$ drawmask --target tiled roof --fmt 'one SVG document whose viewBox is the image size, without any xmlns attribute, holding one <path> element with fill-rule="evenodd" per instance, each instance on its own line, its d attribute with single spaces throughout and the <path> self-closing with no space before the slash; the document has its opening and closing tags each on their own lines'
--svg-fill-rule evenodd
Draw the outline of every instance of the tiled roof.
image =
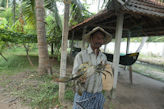
<svg viewBox="0 0 164 109">
<path fill-rule="evenodd" d="M 132 33 L 132 37 L 145 36 L 155 36 L 164 35 L 164 3 L 160 2 L 157 1 L 159 0 L 126 0 L 126 2 L 122 2 L 122 0 L 113 0 L 107 9 L 104 10 L 100 12 L 94 16 L 72 27 L 69 32 L 69 39 L 71 39 L 72 30 L 73 32 L 74 30 L 75 38 L 74 36 L 75 39 L 80 40 L 82 39 L 82 35 L 83 29 L 86 25 L 87 27 L 87 31 L 89 31 L 95 27 L 98 26 L 103 27 L 103 28 L 114 36 L 115 32 L 116 24 L 116 18 L 118 13 L 123 12 L 124 14 L 124 20 L 123 37 L 127 37 L 128 35 L 128 31 L 131 31 Z"/>
</svg>

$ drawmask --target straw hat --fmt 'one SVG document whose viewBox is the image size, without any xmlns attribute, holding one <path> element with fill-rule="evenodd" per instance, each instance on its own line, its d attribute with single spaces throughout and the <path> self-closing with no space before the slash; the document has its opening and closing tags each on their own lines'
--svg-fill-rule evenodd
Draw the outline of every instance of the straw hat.
<svg viewBox="0 0 164 109">
<path fill-rule="evenodd" d="M 96 27 L 91 30 L 93 31 L 91 31 L 84 36 L 84 40 L 90 43 L 90 38 L 91 34 L 92 34 L 99 30 L 100 31 L 104 33 L 105 35 L 104 44 L 105 44 L 109 43 L 112 39 L 112 35 L 104 30 L 104 29 L 100 27 Z"/>
</svg>

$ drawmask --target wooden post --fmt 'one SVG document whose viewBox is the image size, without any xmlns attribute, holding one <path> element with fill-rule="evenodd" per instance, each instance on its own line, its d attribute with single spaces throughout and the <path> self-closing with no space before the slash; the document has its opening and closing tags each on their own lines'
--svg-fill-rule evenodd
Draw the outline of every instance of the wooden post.
<svg viewBox="0 0 164 109">
<path fill-rule="evenodd" d="M 136 51 L 136 52 L 140 52 L 144 45 L 148 39 L 148 37 L 143 37 L 141 42 L 137 50 Z"/>
<path fill-rule="evenodd" d="M 127 41 L 126 54 L 130 53 L 129 52 L 130 40 L 131 32 L 129 30 L 128 35 Z M 131 86 L 133 83 L 133 79 L 132 70 L 132 66 L 129 66 L 129 78 Z"/>
<path fill-rule="evenodd" d="M 64 0 L 64 6 L 65 4 L 64 13 L 64 25 L 62 35 L 62 41 L 61 50 L 61 54 L 60 69 L 60 77 L 65 77 L 66 73 L 66 69 L 67 53 L 67 49 L 68 33 L 69 29 L 68 25 L 69 17 L 69 9 L 70 5 L 68 1 L 66 0 Z M 63 83 L 59 83 L 59 100 L 62 104 L 64 100 L 65 90 L 65 84 Z"/>
<path fill-rule="evenodd" d="M 86 32 L 87 27 L 86 25 L 83 29 L 82 40 L 82 45 L 81 50 L 84 50 L 85 49 L 85 45 L 84 36 Z"/>
<path fill-rule="evenodd" d="M 104 54 L 106 52 L 106 48 L 107 44 L 105 44 L 104 47 Z"/>
<path fill-rule="evenodd" d="M 119 68 L 118 64 L 119 66 L 120 52 L 120 47 L 122 35 L 123 27 L 124 14 L 123 13 L 119 13 L 117 16 L 116 33 L 115 31 L 115 43 L 114 56 L 113 60 L 114 74 L 114 81 L 112 93 L 112 98 L 115 98 L 116 96 L 116 91 L 115 93 L 117 84 L 118 72 L 118 66 Z"/>
<path fill-rule="evenodd" d="M 129 30 L 128 35 L 127 41 L 126 54 L 130 53 L 129 52 L 129 50 L 130 40 L 131 32 Z"/>
<path fill-rule="evenodd" d="M 72 52 L 74 39 L 74 30 L 72 33 L 71 46 L 70 56 L 72 57 Z"/>
</svg>

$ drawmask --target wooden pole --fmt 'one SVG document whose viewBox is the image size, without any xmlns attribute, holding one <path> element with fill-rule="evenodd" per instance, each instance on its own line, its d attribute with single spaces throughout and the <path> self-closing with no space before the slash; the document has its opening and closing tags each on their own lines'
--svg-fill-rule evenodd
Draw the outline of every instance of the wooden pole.
<svg viewBox="0 0 164 109">
<path fill-rule="evenodd" d="M 107 44 L 105 44 L 104 47 L 104 54 L 106 52 L 106 48 Z"/>
<path fill-rule="evenodd" d="M 130 40 L 131 32 L 129 30 L 128 35 L 127 42 L 126 53 L 127 55 L 129 52 Z"/>
<path fill-rule="evenodd" d="M 112 93 L 112 98 L 115 98 L 116 96 L 116 91 L 115 93 L 117 84 L 118 72 L 118 66 L 119 68 L 118 64 L 119 66 L 120 52 L 120 47 L 122 35 L 123 27 L 124 14 L 122 13 L 121 13 L 117 15 L 117 22 L 116 26 L 115 39 L 115 45 L 114 56 L 113 60 L 114 74 L 114 81 Z"/>
<path fill-rule="evenodd" d="M 130 42 L 131 32 L 129 30 L 128 35 L 127 41 L 126 54 L 130 53 L 129 52 Z M 129 78 L 131 86 L 133 83 L 133 79 L 132 76 L 133 78 L 132 71 L 132 66 L 129 66 Z"/>
<path fill-rule="evenodd" d="M 144 45 L 148 39 L 148 37 L 143 37 L 141 42 L 137 50 L 136 51 L 136 52 L 140 52 Z"/>
<path fill-rule="evenodd" d="M 68 33 L 69 29 L 68 25 L 69 17 L 69 9 L 70 5 L 68 1 L 66 0 L 64 2 L 65 7 L 64 10 L 64 25 L 62 35 L 62 41 L 61 50 L 61 54 L 60 69 L 60 77 L 65 77 L 66 73 L 66 69 L 67 53 L 67 49 Z M 64 100 L 65 88 L 65 84 L 63 83 L 59 83 L 59 100 L 62 104 Z"/>
<path fill-rule="evenodd" d="M 82 40 L 82 46 L 81 50 L 84 50 L 85 49 L 85 45 L 84 36 L 86 32 L 87 27 L 86 25 L 83 29 Z"/>
<path fill-rule="evenodd" d="M 74 39 L 74 30 L 72 33 L 71 46 L 70 56 L 72 56 L 72 52 Z"/>
</svg>

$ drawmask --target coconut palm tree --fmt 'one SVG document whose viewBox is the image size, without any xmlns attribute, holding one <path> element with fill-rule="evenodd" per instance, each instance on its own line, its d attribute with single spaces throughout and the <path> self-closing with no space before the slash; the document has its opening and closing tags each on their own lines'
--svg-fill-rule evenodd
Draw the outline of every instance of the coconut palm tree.
<svg viewBox="0 0 164 109">
<path fill-rule="evenodd" d="M 39 56 L 39 65 L 39 69 L 43 68 L 46 71 L 44 68 L 47 68 L 47 66 L 44 67 L 44 65 L 47 65 L 42 63 L 44 63 L 45 62 L 40 62 L 41 61 L 46 61 L 46 63 L 49 63 L 46 60 L 48 59 L 48 53 L 46 49 L 44 48 L 47 48 L 46 42 L 45 35 L 45 30 L 42 29 L 46 27 L 44 25 L 43 27 L 43 22 L 40 21 L 42 20 L 38 20 L 37 22 L 37 28 L 38 40 Z M 37 19 L 41 19 L 37 17 L 42 17 L 37 15 L 39 15 L 42 13 L 38 14 L 40 13 L 35 13 L 34 9 L 35 10 L 34 6 L 35 8 L 35 3 L 39 3 L 38 2 L 38 0 L 35 1 L 35 0 L 22 0 L 23 4 L 22 10 L 24 14 L 26 21 L 29 21 L 33 23 L 33 25 L 35 21 L 34 17 L 35 19 L 35 14 L 36 14 Z M 45 3 L 45 7 L 50 10 L 50 11 L 54 13 L 54 17 L 57 25 L 58 25 L 58 29 L 59 27 L 62 31 L 62 28 L 61 19 L 60 19 L 56 4 L 56 0 L 46 0 Z M 74 16 L 82 16 L 82 14 L 84 15 L 83 11 L 81 10 L 85 10 L 86 12 L 86 9 L 84 8 L 79 0 L 72 0 L 72 4 L 74 4 L 74 9 L 72 9 L 72 12 L 74 12 Z M 41 6 L 36 6 L 36 12 L 43 12 L 43 10 L 42 10 L 39 8 L 37 8 Z M 39 4 L 41 3 L 38 4 L 43 6 L 42 7 L 44 6 L 43 0 L 41 0 L 43 4 Z M 77 11 L 76 12 L 78 15 L 75 14 L 75 9 L 79 10 Z M 38 26 L 42 26 L 39 24 L 42 24 L 43 28 L 38 27 Z M 41 30 L 44 34 L 40 34 Z M 40 44 L 40 39 L 42 43 L 43 42 L 45 42 Z M 41 59 L 42 56 L 45 59 Z M 40 49 L 44 49 L 44 50 L 40 50 Z M 43 18 L 42 21 L 44 21 Z M 41 55 L 45 54 L 44 55 L 44 56 Z M 39 10 L 41 11 L 39 11 L 37 10 Z M 44 39 L 45 41 L 43 41 Z M 44 53 L 42 52 L 44 51 Z M 40 65 L 41 64 L 43 65 Z"/>
<path fill-rule="evenodd" d="M 36 8 L 36 17 L 37 33 L 38 46 L 39 54 L 39 66 L 38 70 L 40 74 L 49 73 L 51 74 L 52 73 L 51 68 L 49 62 L 48 50 L 46 40 L 46 34 L 45 27 L 44 18 L 45 14 L 44 5 L 44 0 L 35 0 Z"/>
</svg>

